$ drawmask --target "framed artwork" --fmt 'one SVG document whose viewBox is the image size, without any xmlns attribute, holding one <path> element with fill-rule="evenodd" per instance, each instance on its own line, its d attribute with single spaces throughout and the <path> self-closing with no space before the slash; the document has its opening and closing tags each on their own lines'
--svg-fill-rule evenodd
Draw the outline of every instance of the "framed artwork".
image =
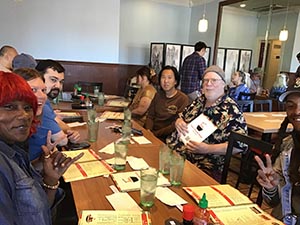
<svg viewBox="0 0 300 225">
<path fill-rule="evenodd" d="M 194 52 L 194 45 L 182 45 L 182 49 L 181 53 L 182 51 L 181 60 L 181 66 L 183 62 L 186 57 Z"/>
<path fill-rule="evenodd" d="M 179 72 L 180 65 L 181 49 L 181 45 L 179 44 L 168 44 L 167 42 L 166 46 L 165 57 L 165 65 L 168 65 L 176 67 Z"/>
<path fill-rule="evenodd" d="M 224 70 L 225 68 L 225 49 L 223 48 L 218 48 L 217 55 L 217 60 L 216 65 L 217 65 Z"/>
<path fill-rule="evenodd" d="M 239 49 L 226 49 L 225 56 L 225 79 L 227 84 L 229 84 L 231 79 L 231 75 L 236 71 L 238 70 L 239 56 Z"/>
<path fill-rule="evenodd" d="M 250 67 L 252 54 L 252 50 L 246 50 L 242 49 L 240 50 L 239 59 L 239 70 L 243 71 L 244 72 L 248 72 L 250 71 Z"/>
<path fill-rule="evenodd" d="M 210 57 L 211 47 L 207 47 L 206 50 L 206 52 L 204 56 L 202 57 L 204 57 L 206 61 L 207 67 L 210 65 Z"/>
<path fill-rule="evenodd" d="M 156 72 L 156 74 L 158 74 L 162 68 L 164 64 L 164 43 L 151 43 L 150 50 L 150 65 Z"/>
</svg>

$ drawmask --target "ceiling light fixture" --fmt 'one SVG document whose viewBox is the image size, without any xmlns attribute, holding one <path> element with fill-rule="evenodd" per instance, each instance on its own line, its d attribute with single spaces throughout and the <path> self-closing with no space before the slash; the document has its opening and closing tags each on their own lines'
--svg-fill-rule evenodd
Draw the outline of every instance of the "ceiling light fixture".
<svg viewBox="0 0 300 225">
<path fill-rule="evenodd" d="M 288 38 L 288 31 L 286 27 L 287 22 L 288 10 L 289 6 L 289 2 L 288 1 L 287 7 L 285 21 L 283 29 L 280 31 L 279 38 L 280 41 L 286 41 Z"/>
<path fill-rule="evenodd" d="M 208 21 L 205 17 L 206 9 L 206 2 L 204 2 L 204 8 L 203 15 L 202 19 L 199 20 L 198 27 L 198 31 L 201 32 L 206 32 L 208 28 Z"/>
<path fill-rule="evenodd" d="M 245 5 L 247 4 L 244 3 L 240 4 L 241 9 L 242 8 L 245 8 L 247 6 Z"/>
</svg>

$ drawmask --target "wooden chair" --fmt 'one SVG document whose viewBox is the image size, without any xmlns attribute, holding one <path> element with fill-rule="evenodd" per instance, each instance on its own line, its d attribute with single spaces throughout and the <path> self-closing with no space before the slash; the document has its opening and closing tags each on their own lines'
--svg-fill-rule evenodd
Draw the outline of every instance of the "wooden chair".
<svg viewBox="0 0 300 225">
<path fill-rule="evenodd" d="M 272 99 L 255 99 L 254 102 L 254 111 L 259 112 L 272 112 Z"/>
<path fill-rule="evenodd" d="M 253 112 L 254 100 L 238 100 L 236 101 L 241 111 L 246 112 Z"/>
<path fill-rule="evenodd" d="M 255 154 L 261 157 L 264 162 L 264 154 L 271 154 L 273 146 L 272 144 L 256 139 L 247 135 L 242 134 L 232 131 L 229 137 L 227 152 L 226 151 L 224 166 L 221 179 L 221 184 L 226 184 L 229 170 L 231 171 L 230 163 L 232 158 L 235 155 L 232 155 L 233 149 L 242 144 L 248 147 L 246 153 L 240 154 L 240 162 L 239 171 L 236 171 L 238 177 L 235 183 L 235 188 L 239 189 L 241 181 L 247 181 L 247 187 L 248 193 L 247 195 L 250 199 L 253 189 L 254 185 L 259 186 L 259 193 L 256 202 L 260 207 L 262 203 L 262 190 L 261 186 L 257 183 L 256 178 L 257 174 L 258 166 L 254 158 Z"/>
</svg>

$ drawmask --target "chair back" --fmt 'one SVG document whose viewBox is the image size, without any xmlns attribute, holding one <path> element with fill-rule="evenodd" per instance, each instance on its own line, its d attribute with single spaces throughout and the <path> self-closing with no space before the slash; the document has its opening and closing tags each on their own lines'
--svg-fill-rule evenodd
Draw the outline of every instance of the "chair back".
<svg viewBox="0 0 300 225">
<path fill-rule="evenodd" d="M 247 195 L 250 199 L 254 185 L 258 186 L 260 191 L 255 204 L 261 205 L 262 199 L 261 186 L 257 183 L 256 178 L 257 174 L 258 166 L 254 158 L 255 154 L 261 157 L 264 162 L 265 160 L 265 154 L 272 154 L 273 145 L 269 143 L 256 139 L 247 135 L 242 134 L 232 131 L 229 137 L 227 150 L 226 152 L 224 166 L 221 179 L 221 184 L 226 184 L 229 170 L 230 172 L 230 163 L 233 155 L 232 154 L 234 148 L 239 148 L 236 146 L 245 145 L 248 147 L 246 153 L 240 154 L 241 158 L 239 169 L 237 172 L 238 177 L 235 183 L 235 188 L 239 189 L 239 184 L 240 186 L 241 181 L 247 181 L 248 194 Z"/>
<path fill-rule="evenodd" d="M 256 92 L 252 93 L 240 92 L 238 98 L 238 100 L 254 100 L 256 95 Z"/>
<path fill-rule="evenodd" d="M 246 112 L 253 112 L 253 110 L 254 100 L 238 100 L 236 101 L 241 111 Z"/>
<path fill-rule="evenodd" d="M 255 99 L 254 102 L 254 111 L 259 112 L 272 112 L 272 99 Z"/>
</svg>

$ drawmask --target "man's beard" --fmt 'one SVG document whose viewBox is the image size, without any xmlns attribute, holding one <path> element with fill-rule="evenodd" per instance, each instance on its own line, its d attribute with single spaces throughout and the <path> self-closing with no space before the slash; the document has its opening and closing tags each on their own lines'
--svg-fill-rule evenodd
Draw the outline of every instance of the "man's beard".
<svg viewBox="0 0 300 225">
<path fill-rule="evenodd" d="M 54 99 L 59 95 L 60 89 L 58 88 L 52 88 L 48 94 L 47 95 L 50 99 Z"/>
</svg>

